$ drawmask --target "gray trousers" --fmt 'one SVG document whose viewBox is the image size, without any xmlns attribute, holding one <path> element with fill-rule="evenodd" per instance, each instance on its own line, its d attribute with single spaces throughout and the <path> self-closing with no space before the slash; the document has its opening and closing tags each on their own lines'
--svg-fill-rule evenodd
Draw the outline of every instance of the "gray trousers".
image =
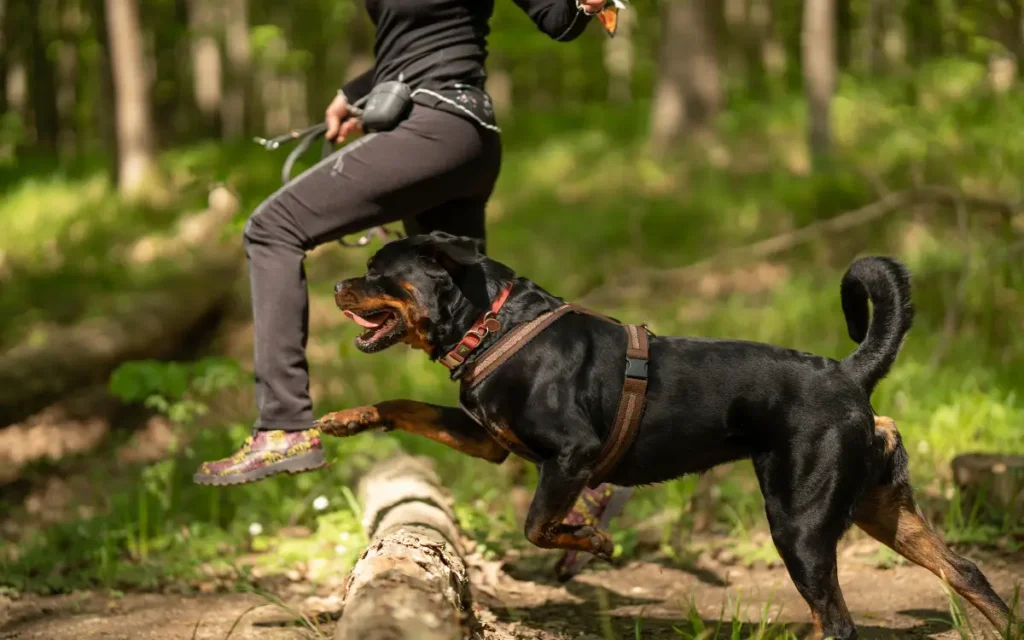
<svg viewBox="0 0 1024 640">
<path fill-rule="evenodd" d="M 403 221 L 407 234 L 426 233 L 436 230 L 485 239 L 485 208 L 501 168 L 501 145 L 499 135 L 451 113 L 415 105 L 408 119 L 393 131 L 365 135 L 309 169 L 262 203 L 250 217 L 244 229 L 244 247 L 248 258 L 254 326 L 254 352 L 255 393 L 259 416 L 254 428 L 265 430 L 300 430 L 310 428 L 314 418 L 309 389 L 308 363 L 305 354 L 309 324 L 308 292 L 304 264 L 305 253 L 317 246 L 383 223 Z"/>
</svg>

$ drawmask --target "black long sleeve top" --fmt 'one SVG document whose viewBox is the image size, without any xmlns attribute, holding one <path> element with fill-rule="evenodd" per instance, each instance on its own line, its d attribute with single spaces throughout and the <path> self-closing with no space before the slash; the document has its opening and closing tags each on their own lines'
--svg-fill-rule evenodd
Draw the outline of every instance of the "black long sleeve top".
<svg viewBox="0 0 1024 640">
<path fill-rule="evenodd" d="M 354 102 L 369 93 L 373 86 L 385 81 L 401 79 L 415 87 L 431 84 L 437 86 L 458 82 L 482 87 L 486 74 L 484 66 L 487 55 L 487 37 L 495 0 L 365 0 L 368 13 L 376 28 L 374 68 L 344 84 L 343 91 L 349 102 Z M 571 41 L 583 32 L 591 18 L 577 8 L 575 0 L 513 0 L 545 34 L 557 41 Z"/>
</svg>

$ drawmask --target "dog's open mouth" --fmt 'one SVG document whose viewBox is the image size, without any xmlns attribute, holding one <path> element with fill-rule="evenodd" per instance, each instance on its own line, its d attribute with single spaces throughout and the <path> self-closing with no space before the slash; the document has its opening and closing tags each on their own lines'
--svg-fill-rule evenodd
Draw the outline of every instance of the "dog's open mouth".
<svg viewBox="0 0 1024 640">
<path fill-rule="evenodd" d="M 381 350 L 394 344 L 399 340 L 405 329 L 405 324 L 401 315 L 394 310 L 383 309 L 368 312 L 345 310 L 344 315 L 366 330 L 355 340 L 356 347 L 365 352 L 373 352 Z"/>
</svg>

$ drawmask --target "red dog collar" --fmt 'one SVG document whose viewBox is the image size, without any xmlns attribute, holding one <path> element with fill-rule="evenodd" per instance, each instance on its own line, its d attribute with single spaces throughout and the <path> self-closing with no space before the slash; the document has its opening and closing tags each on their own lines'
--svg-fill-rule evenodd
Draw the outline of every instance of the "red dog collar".
<svg viewBox="0 0 1024 640">
<path fill-rule="evenodd" d="M 466 359 L 482 342 L 487 335 L 500 331 L 501 325 L 497 318 L 498 313 L 510 294 L 512 286 L 511 284 L 504 288 L 492 302 L 490 310 L 481 315 L 471 328 L 463 337 L 453 350 L 452 350 L 438 361 L 450 370 L 462 364 Z"/>
</svg>

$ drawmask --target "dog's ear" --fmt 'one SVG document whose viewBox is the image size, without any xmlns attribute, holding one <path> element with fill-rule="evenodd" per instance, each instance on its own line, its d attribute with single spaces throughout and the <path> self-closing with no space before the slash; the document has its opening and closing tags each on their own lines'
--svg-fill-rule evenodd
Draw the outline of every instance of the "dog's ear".
<svg viewBox="0 0 1024 640">
<path fill-rule="evenodd" d="M 425 256 L 434 260 L 453 276 L 463 268 L 482 262 L 485 256 L 483 241 L 475 238 L 457 236 L 443 232 L 435 231 L 429 235 L 428 240 L 422 245 L 421 252 Z"/>
<path fill-rule="evenodd" d="M 432 232 L 419 247 L 418 254 L 438 264 L 454 279 L 468 268 L 482 263 L 485 259 L 484 246 L 481 240 L 468 237 L 456 236 L 442 232 Z"/>
<path fill-rule="evenodd" d="M 455 288 L 459 291 L 476 306 L 485 308 L 489 306 L 487 261 L 484 251 L 484 245 L 481 240 L 468 237 L 456 236 L 442 232 L 432 232 L 419 247 L 418 251 L 420 255 L 438 265 L 447 274 Z"/>
</svg>

